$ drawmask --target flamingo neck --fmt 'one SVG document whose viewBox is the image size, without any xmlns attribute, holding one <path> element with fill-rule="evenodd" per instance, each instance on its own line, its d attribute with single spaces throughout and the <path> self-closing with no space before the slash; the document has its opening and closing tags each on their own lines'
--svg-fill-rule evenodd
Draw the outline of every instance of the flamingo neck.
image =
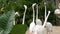
<svg viewBox="0 0 60 34">
<path fill-rule="evenodd" d="M 36 19 L 38 19 L 38 3 L 36 6 Z"/>
<path fill-rule="evenodd" d="M 44 22 L 43 27 L 45 27 L 45 25 L 46 25 L 49 14 L 49 12 Z"/>
<path fill-rule="evenodd" d="M 34 20 L 35 16 L 34 7 L 33 8 L 33 23 L 35 19 Z"/>
<path fill-rule="evenodd" d="M 24 24 L 25 20 L 26 9 L 25 8 L 23 19 L 23 23 L 21 24 Z"/>
<path fill-rule="evenodd" d="M 46 17 L 46 10 L 47 12 L 46 8 L 47 9 L 45 4 L 45 19 Z"/>
</svg>

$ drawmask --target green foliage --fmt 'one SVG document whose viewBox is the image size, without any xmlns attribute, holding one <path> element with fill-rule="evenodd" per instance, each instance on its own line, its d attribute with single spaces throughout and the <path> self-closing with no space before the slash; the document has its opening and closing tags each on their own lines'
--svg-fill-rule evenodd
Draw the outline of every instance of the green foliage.
<svg viewBox="0 0 60 34">
<path fill-rule="evenodd" d="M 10 10 L 12 11 L 8 11 L 8 12 L 3 14 L 3 15 L 0 16 L 0 34 L 8 34 L 11 30 L 13 26 L 13 24 L 15 21 L 15 14 L 14 10 Z"/>
<path fill-rule="evenodd" d="M 18 24 L 16 25 L 15 25 L 10 33 L 11 34 L 25 34 L 26 30 L 27 30 L 27 26 L 25 25 Z"/>
<path fill-rule="evenodd" d="M 33 11 L 32 13 L 32 7 L 31 7 L 33 3 L 37 3 L 39 6 L 39 17 L 43 22 L 44 20 L 44 10 L 45 12 L 44 4 L 44 0 L 0 0 L 0 15 L 10 10 L 14 9 L 14 10 L 19 12 L 20 16 L 15 19 L 17 20 L 18 18 L 18 23 L 22 23 L 22 19 L 24 11 L 24 5 L 23 7 L 24 4 L 28 6 L 27 12 L 26 15 L 25 24 L 29 25 L 31 23 L 32 19 L 32 15 Z M 48 21 L 52 22 L 54 25 L 55 23 L 55 19 L 56 19 L 54 14 L 55 6 L 50 0 L 48 0 L 47 3 L 47 13 L 49 9 L 51 11 L 51 15 L 49 17 Z M 54 17 L 53 18 L 53 16 L 54 16 Z M 52 20 L 53 21 L 51 21 L 51 20 Z"/>
</svg>

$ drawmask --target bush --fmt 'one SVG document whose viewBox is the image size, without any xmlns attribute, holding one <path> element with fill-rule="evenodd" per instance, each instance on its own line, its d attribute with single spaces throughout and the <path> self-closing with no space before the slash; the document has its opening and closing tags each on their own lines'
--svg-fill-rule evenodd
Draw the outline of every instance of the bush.
<svg viewBox="0 0 60 34">
<path fill-rule="evenodd" d="M 18 24 L 16 25 L 15 25 L 10 33 L 11 34 L 25 34 L 26 30 L 27 30 L 27 26 L 25 25 Z"/>
</svg>

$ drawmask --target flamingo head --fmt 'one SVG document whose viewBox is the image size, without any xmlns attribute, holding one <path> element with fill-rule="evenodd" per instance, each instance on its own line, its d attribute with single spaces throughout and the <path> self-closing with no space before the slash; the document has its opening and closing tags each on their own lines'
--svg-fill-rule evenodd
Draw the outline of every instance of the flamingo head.
<svg viewBox="0 0 60 34">
<path fill-rule="evenodd" d="M 50 14 L 50 11 L 47 12 Z"/>
<path fill-rule="evenodd" d="M 44 6 L 45 5 L 48 3 L 44 2 Z"/>
<path fill-rule="evenodd" d="M 28 6 L 24 5 L 25 9 L 27 9 L 27 7 Z"/>
<path fill-rule="evenodd" d="M 20 16 L 18 12 L 17 12 L 14 14 Z"/>
<path fill-rule="evenodd" d="M 33 7 L 37 4 L 35 3 L 31 6 Z"/>
</svg>

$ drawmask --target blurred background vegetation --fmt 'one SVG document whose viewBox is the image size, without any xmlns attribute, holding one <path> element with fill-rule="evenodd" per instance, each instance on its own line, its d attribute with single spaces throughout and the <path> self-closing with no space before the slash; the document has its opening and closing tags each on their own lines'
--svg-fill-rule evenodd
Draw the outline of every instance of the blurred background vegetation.
<svg viewBox="0 0 60 34">
<path fill-rule="evenodd" d="M 31 24 L 32 18 L 32 13 L 33 15 L 32 11 L 33 13 L 32 8 L 33 7 L 31 7 L 33 3 L 37 3 L 39 6 L 39 17 L 43 22 L 44 20 L 44 15 L 45 9 L 44 5 L 45 7 L 44 2 L 46 1 L 47 3 L 46 7 L 47 5 L 47 13 L 49 9 L 51 12 L 51 13 L 48 20 L 50 22 L 54 25 L 58 25 L 56 23 L 56 17 L 54 13 L 54 11 L 56 8 L 56 0 L 4 0 L 0 0 L 0 15 L 2 15 L 2 14 L 7 12 L 11 10 L 15 10 L 16 13 L 18 11 L 20 15 L 21 16 L 16 17 L 15 21 L 16 19 L 17 21 L 17 23 L 20 24 L 22 23 L 22 21 L 24 10 L 24 5 L 27 5 L 28 7 L 26 15 L 25 24 L 29 26 L 30 22 Z"/>
<path fill-rule="evenodd" d="M 17 22 L 17 24 L 12 28 L 12 30 L 10 34 L 24 34 L 26 32 L 27 29 L 27 26 L 29 26 L 30 23 L 32 22 L 32 17 L 33 17 L 33 10 L 32 10 L 32 7 L 31 7 L 33 3 L 37 3 L 38 4 L 38 8 L 39 10 L 38 11 L 39 11 L 39 19 L 41 19 L 43 23 L 44 22 L 44 13 L 45 13 L 45 7 L 44 7 L 45 5 L 44 5 L 44 2 L 48 3 L 46 5 L 47 6 L 47 13 L 50 9 L 51 13 L 48 19 L 49 22 L 51 22 L 53 25 L 58 25 L 58 23 L 57 22 L 58 20 L 56 21 L 57 18 L 56 15 L 54 14 L 54 12 L 56 8 L 59 8 L 57 6 L 60 0 L 58 1 L 58 0 L 0 0 L 0 16 L 1 17 L 0 20 L 1 22 L 0 23 L 4 22 L 3 24 L 5 25 L 6 22 L 5 22 L 5 20 L 3 21 L 4 18 L 6 19 L 7 23 L 11 23 L 11 22 L 14 22 L 10 20 L 10 18 L 13 19 L 14 18 L 9 16 L 9 17 L 4 17 L 5 14 L 9 15 L 9 14 L 7 14 L 10 11 L 11 12 L 10 14 L 11 14 L 11 16 L 13 16 L 14 12 L 10 10 L 14 10 L 15 12 L 19 12 L 20 16 L 18 16 L 16 14 L 15 19 Z M 21 25 L 22 24 L 23 14 L 24 13 L 24 5 L 27 5 L 28 6 L 27 13 L 26 12 L 25 25 Z M 9 19 L 11 22 L 9 22 L 7 19 Z M 11 13 L 13 13 L 12 15 Z M 1 16 L 3 16 L 2 18 Z M 6 18 L 8 18 L 6 19 Z M 0 25 L 2 25 L 0 24 Z M 5 27 L 3 26 L 3 27 Z M 8 28 L 9 29 L 9 27 Z M 8 31 L 6 30 L 6 31 Z M 35 9 L 36 9 L 36 8 Z M 4 17 L 4 18 L 3 18 Z M 59 18 L 58 18 L 59 19 Z M 2 20 L 1 20 L 2 19 Z M 1 26 L 0 26 L 1 27 Z M 17 33 L 16 33 L 17 32 Z"/>
</svg>

